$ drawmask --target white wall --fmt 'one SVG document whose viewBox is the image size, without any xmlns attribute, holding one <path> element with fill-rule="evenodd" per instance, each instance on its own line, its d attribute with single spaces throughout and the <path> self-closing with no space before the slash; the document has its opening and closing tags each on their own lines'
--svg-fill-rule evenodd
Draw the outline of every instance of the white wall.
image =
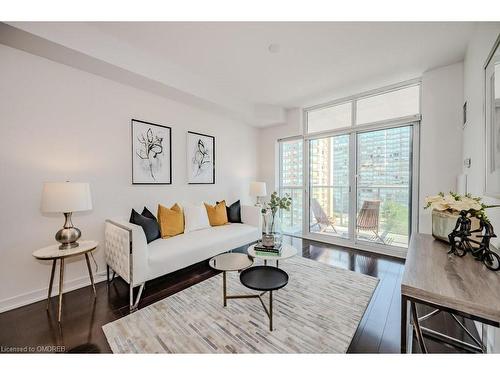
<svg viewBox="0 0 500 375">
<path fill-rule="evenodd" d="M 278 165 L 279 151 L 277 141 L 278 139 L 302 134 L 302 109 L 298 108 L 286 110 L 286 122 L 285 124 L 259 129 L 258 155 L 259 161 L 258 180 L 266 182 L 268 195 L 278 188 Z"/>
<path fill-rule="evenodd" d="M 468 46 L 464 63 L 464 98 L 467 102 L 468 114 L 467 112 L 468 121 L 463 133 L 463 158 L 471 157 L 471 165 L 468 169 L 464 167 L 464 171 L 468 176 L 468 191 L 476 196 L 483 196 L 485 172 L 484 137 L 484 130 L 485 122 L 483 105 L 484 79 L 484 72 L 483 67 L 487 57 L 494 43 L 500 32 L 500 23 L 491 23 L 479 24 Z M 491 328 L 489 334 L 489 344 L 490 350 L 496 353 L 500 352 L 500 330 Z M 500 208 L 488 210 L 488 216 L 497 232 L 500 233 Z M 487 197 L 482 197 L 487 204 L 500 204 L 500 200 Z M 495 244 L 500 245 L 498 237 Z"/>
<path fill-rule="evenodd" d="M 0 122 L 1 126 L 0 149 L 0 194 L 2 213 L 0 217 L 0 311 L 45 297 L 50 269 L 48 263 L 36 261 L 31 255 L 33 250 L 54 243 L 53 236 L 63 223 L 62 215 L 43 216 L 39 209 L 42 183 L 46 181 L 85 181 L 91 184 L 94 209 L 90 212 L 73 214 L 73 223 L 83 231 L 82 238 L 103 241 L 103 223 L 106 218 L 119 216 L 128 217 L 132 207 L 140 211 L 145 204 L 155 213 L 157 203 L 171 204 L 177 201 L 213 201 L 224 198 L 231 202 L 239 198 L 249 203 L 248 190 L 249 182 L 257 177 L 257 130 L 237 122 L 192 108 L 185 105 L 8 47 L 0 45 Z M 172 127 L 173 139 L 173 185 L 131 186 L 131 156 L 130 123 L 131 117 Z M 186 185 L 186 130 L 192 130 L 216 136 L 216 153 L 217 183 L 213 185 Z M 79 258 L 68 262 L 66 278 L 67 289 L 88 284 L 85 262 Z M 105 271 L 102 246 L 96 253 L 101 275 Z"/>
<path fill-rule="evenodd" d="M 423 233 L 432 233 L 430 211 L 423 209 L 425 197 L 429 195 L 435 195 L 441 191 L 445 192 L 457 190 L 456 179 L 462 169 L 462 124 L 463 88 L 463 63 L 457 63 L 425 72 L 422 77 L 421 108 L 422 118 L 420 132 L 420 166 L 419 201 L 419 231 Z"/>
</svg>

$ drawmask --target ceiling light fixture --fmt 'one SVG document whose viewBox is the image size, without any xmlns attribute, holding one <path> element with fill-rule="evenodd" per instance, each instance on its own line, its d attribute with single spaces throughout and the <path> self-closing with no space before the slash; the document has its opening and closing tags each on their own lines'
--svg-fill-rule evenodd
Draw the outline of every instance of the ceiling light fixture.
<svg viewBox="0 0 500 375">
<path fill-rule="evenodd" d="M 278 53 L 280 50 L 280 45 L 276 43 L 271 43 L 270 45 L 269 43 L 268 49 L 270 53 Z"/>
</svg>

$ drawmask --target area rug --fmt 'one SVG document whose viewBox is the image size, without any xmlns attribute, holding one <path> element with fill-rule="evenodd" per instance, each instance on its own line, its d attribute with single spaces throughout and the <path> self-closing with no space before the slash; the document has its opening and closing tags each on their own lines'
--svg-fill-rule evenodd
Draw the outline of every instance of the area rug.
<svg viewBox="0 0 500 375">
<path fill-rule="evenodd" d="M 334 267 L 301 257 L 296 257 L 279 263 L 280 267 L 289 274 L 289 284 L 273 294 L 273 316 L 274 330 L 269 332 L 269 321 L 258 299 L 229 299 L 226 307 L 222 306 L 222 274 L 210 278 L 127 316 L 102 327 L 113 353 L 345 353 L 377 285 L 377 278 Z M 255 294 L 240 284 L 238 272 L 227 272 L 227 294 Z M 262 299 L 268 304 L 267 293 Z"/>
</svg>

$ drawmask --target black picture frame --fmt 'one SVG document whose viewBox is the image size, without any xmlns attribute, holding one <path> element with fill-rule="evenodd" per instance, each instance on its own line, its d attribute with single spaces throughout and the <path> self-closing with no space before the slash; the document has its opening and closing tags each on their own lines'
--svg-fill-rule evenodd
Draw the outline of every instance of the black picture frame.
<svg viewBox="0 0 500 375">
<path fill-rule="evenodd" d="M 188 185 L 197 185 L 216 184 L 216 137 L 211 135 L 201 133 L 192 131 L 187 131 L 187 175 Z M 190 133 L 192 135 L 206 137 L 212 139 L 212 171 L 211 175 L 212 179 L 210 182 L 190 182 L 190 165 L 189 161 L 190 157 L 189 140 Z"/>
<path fill-rule="evenodd" d="M 154 123 L 136 119 L 131 119 L 131 154 L 132 158 L 131 163 L 131 179 L 132 185 L 172 185 L 172 129 L 171 127 Z M 168 140 L 165 142 L 168 146 L 168 179 L 165 181 L 141 181 L 145 179 L 143 177 L 140 182 L 135 180 L 138 179 L 137 172 L 134 176 L 134 169 L 136 169 L 135 161 L 139 162 L 137 158 L 138 156 L 134 147 L 134 143 L 138 139 L 134 137 L 134 126 L 140 126 L 144 126 L 144 125 L 168 130 Z M 153 175 L 153 172 L 150 173 Z"/>
</svg>

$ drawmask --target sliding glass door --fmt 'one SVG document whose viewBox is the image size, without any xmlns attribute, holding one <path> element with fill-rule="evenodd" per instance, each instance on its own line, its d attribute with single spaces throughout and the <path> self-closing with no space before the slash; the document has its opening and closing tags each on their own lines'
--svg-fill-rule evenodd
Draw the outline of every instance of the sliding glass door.
<svg viewBox="0 0 500 375">
<path fill-rule="evenodd" d="M 356 240 L 385 245 L 407 247 L 409 237 L 411 220 L 412 134 L 412 125 L 357 133 L 356 172 L 357 212 L 356 217 Z"/>
<path fill-rule="evenodd" d="M 311 237 L 343 245 L 360 247 L 366 249 L 373 247 L 389 249 L 406 248 L 411 230 L 413 164 L 412 159 L 414 122 L 397 126 L 381 125 L 363 130 L 350 130 L 327 136 L 318 136 L 307 140 L 308 185 L 306 198 L 308 203 L 307 232 Z M 399 254 L 397 249 L 394 254 Z"/>
</svg>

